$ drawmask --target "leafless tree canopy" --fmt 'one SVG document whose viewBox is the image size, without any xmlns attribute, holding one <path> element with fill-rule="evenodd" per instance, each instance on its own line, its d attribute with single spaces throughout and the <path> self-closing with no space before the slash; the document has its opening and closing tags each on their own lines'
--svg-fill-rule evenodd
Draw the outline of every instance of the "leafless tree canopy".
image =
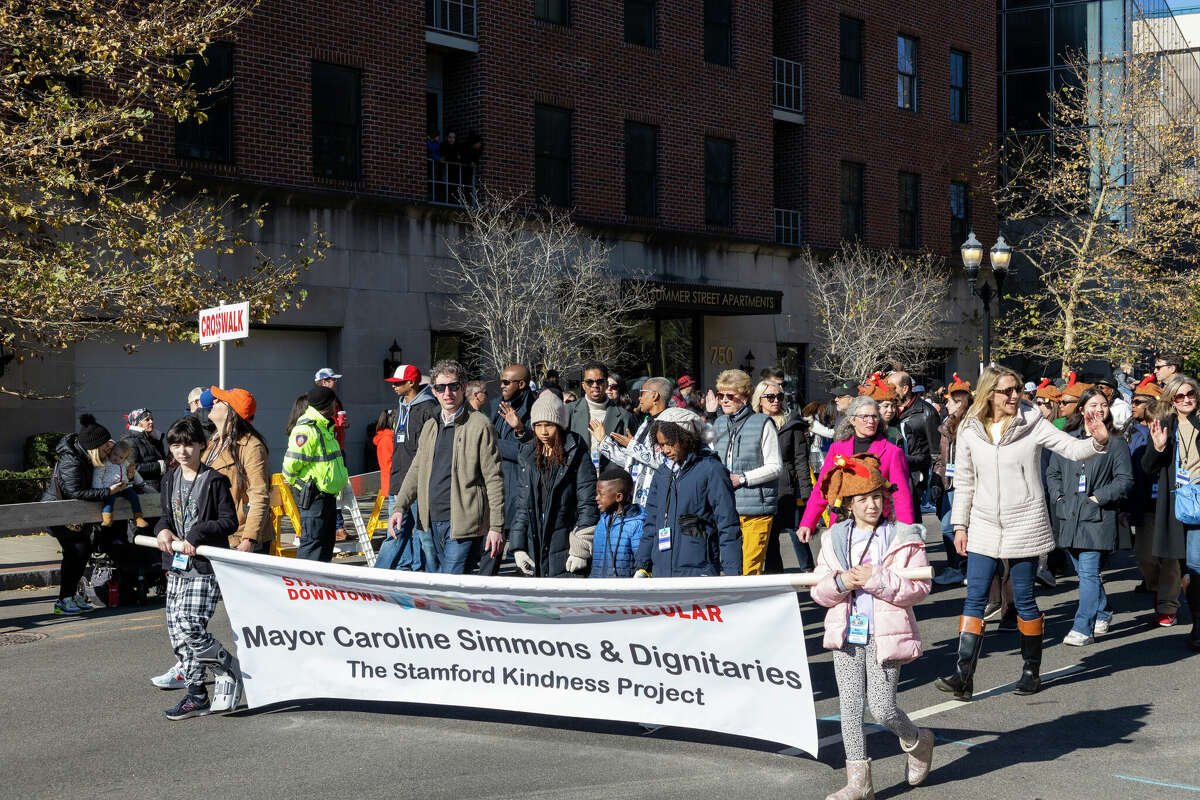
<svg viewBox="0 0 1200 800">
<path fill-rule="evenodd" d="M 440 276 L 447 282 L 448 304 L 485 374 L 498 372 L 510 364 L 525 364 L 536 370 L 576 368 L 594 358 L 609 361 L 622 338 L 636 322 L 635 316 L 653 306 L 650 293 L 637 275 L 618 276 L 610 266 L 610 247 L 574 226 L 567 211 L 549 208 L 536 215 L 524 215 L 521 197 L 503 197 L 483 189 L 477 203 L 464 209 L 465 234 L 447 244 L 453 263 Z"/>
<path fill-rule="evenodd" d="M 844 244 L 839 253 L 824 261 L 809 251 L 801 258 L 814 319 L 815 367 L 835 381 L 860 381 L 889 362 L 903 363 L 911 370 L 920 370 L 934 340 L 934 328 L 943 318 L 949 278 L 943 262 L 929 255 L 906 257 L 892 252 L 868 249 L 859 244 Z"/>
</svg>

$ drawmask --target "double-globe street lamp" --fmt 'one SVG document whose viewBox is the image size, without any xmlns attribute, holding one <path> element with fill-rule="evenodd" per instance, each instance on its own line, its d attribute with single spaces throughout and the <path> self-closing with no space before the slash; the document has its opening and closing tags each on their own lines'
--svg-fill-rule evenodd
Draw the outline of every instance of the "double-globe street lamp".
<svg viewBox="0 0 1200 800">
<path fill-rule="evenodd" d="M 990 305 L 993 295 L 996 299 L 998 312 L 1003 285 L 1008 273 L 1012 255 L 1012 249 L 1001 234 L 989 253 L 989 261 L 996 284 L 995 294 L 986 280 L 977 286 L 983 252 L 983 247 L 972 230 L 960 249 L 966 275 L 970 285 L 971 293 L 979 298 L 983 305 L 984 322 L 983 345 L 983 362 L 985 366 L 991 363 L 990 350 L 991 309 Z"/>
</svg>

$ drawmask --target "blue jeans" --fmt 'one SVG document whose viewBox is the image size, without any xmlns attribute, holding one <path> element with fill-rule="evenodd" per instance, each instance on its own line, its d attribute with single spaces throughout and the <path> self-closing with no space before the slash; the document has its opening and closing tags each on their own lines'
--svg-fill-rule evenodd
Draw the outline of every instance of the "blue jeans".
<svg viewBox="0 0 1200 800">
<path fill-rule="evenodd" d="M 1186 544 L 1185 555 L 1186 571 L 1192 581 L 1200 581 L 1200 528 L 1185 528 Z M 1193 609 L 1193 614 L 1198 613 Z"/>
<path fill-rule="evenodd" d="M 945 510 L 941 517 L 941 532 L 947 556 L 947 564 L 949 568 L 962 569 L 963 558 L 958 553 L 954 546 L 954 534 L 951 522 L 951 513 L 953 504 L 954 490 L 951 489 L 945 493 L 942 500 Z"/>
<path fill-rule="evenodd" d="M 140 501 L 137 494 L 132 488 L 128 488 L 114 495 L 110 495 L 104 502 L 102 506 L 102 513 L 113 513 L 115 498 L 120 497 L 126 499 L 129 503 L 134 514 L 141 514 L 142 512 Z"/>
<path fill-rule="evenodd" d="M 1108 620 L 1113 616 L 1104 587 L 1101 572 L 1101 560 L 1103 555 L 1100 551 L 1084 550 L 1069 548 L 1067 552 L 1079 579 L 1079 603 L 1072 630 L 1089 637 L 1094 635 L 1094 627 L 1097 619 Z"/>
<path fill-rule="evenodd" d="M 395 536 L 389 534 L 382 544 L 376 557 L 375 567 L 379 568 L 412 571 L 421 571 L 424 567 L 419 538 L 414 534 L 418 510 L 415 502 L 403 517 Z M 389 520 L 394 506 L 394 498 L 389 498 Z"/>
<path fill-rule="evenodd" d="M 464 574 L 474 571 L 478 565 L 483 548 L 484 537 L 476 537 L 468 539 L 454 539 L 451 535 L 450 522 L 431 522 L 431 537 L 438 564 L 437 572 L 445 574 Z"/>
<path fill-rule="evenodd" d="M 962 616 L 983 619 L 993 578 L 1004 569 L 1000 559 L 969 552 L 966 560 L 967 592 Z M 1038 558 L 1034 557 L 1009 559 L 1010 575 L 1014 602 L 1019 618 L 1026 621 L 1034 621 L 1042 616 L 1034 598 L 1034 581 Z"/>
</svg>

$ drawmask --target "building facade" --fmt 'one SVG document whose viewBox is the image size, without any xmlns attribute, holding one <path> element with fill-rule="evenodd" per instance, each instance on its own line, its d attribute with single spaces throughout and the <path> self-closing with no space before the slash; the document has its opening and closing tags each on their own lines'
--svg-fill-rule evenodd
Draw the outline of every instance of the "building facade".
<svg viewBox="0 0 1200 800">
<path fill-rule="evenodd" d="M 352 469 L 360 467 L 367 425 L 392 398 L 380 367 L 394 340 L 402 362 L 425 365 L 462 348 L 436 274 L 448 258 L 445 242 L 458 236 L 454 204 L 482 186 L 574 209 L 575 221 L 611 244 L 614 266 L 652 277 L 660 300 L 639 328 L 645 346 L 620 367 L 631 373 L 692 374 L 708 385 L 722 368 L 782 365 L 805 397 L 824 398 L 824 387 L 807 379 L 806 360 L 814 334 L 797 259 L 804 245 L 827 251 L 850 237 L 875 247 L 934 252 L 958 266 L 957 247 L 972 228 L 984 243 L 996 239 L 995 209 L 976 188 L 975 165 L 997 131 L 995 34 L 986 24 L 995 6 L 976 0 L 958 5 L 954 25 L 928 3 L 854 0 L 831 5 L 804 0 L 424 0 L 424 4 L 271 0 L 227 41 L 214 45 L 193 78 L 200 87 L 224 87 L 205 98 L 208 124 L 157 123 L 137 157 L 165 174 L 179 173 L 270 205 L 260 241 L 284 249 L 318 224 L 334 244 L 305 279 L 309 299 L 301 310 L 282 315 L 228 352 L 229 383 L 255 391 L 263 434 L 281 445 L 287 411 L 321 365 L 345 374 L 340 392 L 354 423 L 347 447 Z M 143 343 L 131 356 L 119 342 L 97 342 L 19 369 L 17 379 L 35 390 L 72 394 L 60 401 L 0 401 L 21 412 L 21 423 L 0 434 L 0 466 L 15 466 L 25 434 L 70 429 L 78 412 L 89 411 L 113 428 L 117 414 L 145 405 L 169 422 L 191 387 L 215 381 L 217 355 L 192 344 Z M 977 306 L 956 277 L 944 324 L 936 333 L 948 370 L 969 368 L 978 331 L 970 319 Z M 440 133 L 441 159 L 430 159 L 429 136 Z M 219 262 L 222 269 L 244 269 L 236 254 Z"/>
</svg>

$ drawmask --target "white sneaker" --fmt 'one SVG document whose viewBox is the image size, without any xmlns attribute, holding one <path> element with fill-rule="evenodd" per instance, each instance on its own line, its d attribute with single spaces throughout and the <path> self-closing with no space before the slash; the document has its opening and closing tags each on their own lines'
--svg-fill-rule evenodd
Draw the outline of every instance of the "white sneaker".
<svg viewBox="0 0 1200 800">
<path fill-rule="evenodd" d="M 959 570 L 955 568 L 948 568 L 938 573 L 932 580 L 934 584 L 941 585 L 947 585 L 956 584 L 964 580 L 964 574 Z"/>
<path fill-rule="evenodd" d="M 211 707 L 213 714 L 235 710 L 240 701 L 242 689 L 241 681 L 229 675 L 218 673 L 215 678 Z"/>
<path fill-rule="evenodd" d="M 1110 627 L 1110 619 L 1100 619 L 1098 618 L 1094 624 L 1094 635 L 1099 635 L 1108 634 Z"/>
<path fill-rule="evenodd" d="M 1063 644 L 1071 646 L 1084 646 L 1094 643 L 1094 638 L 1073 630 L 1072 630 L 1063 638 Z"/>
<path fill-rule="evenodd" d="M 155 687 L 166 690 L 183 688 L 187 688 L 187 683 L 181 672 L 182 664 L 177 661 L 172 668 L 165 673 L 159 676 L 154 677 L 150 680 Z"/>
</svg>

